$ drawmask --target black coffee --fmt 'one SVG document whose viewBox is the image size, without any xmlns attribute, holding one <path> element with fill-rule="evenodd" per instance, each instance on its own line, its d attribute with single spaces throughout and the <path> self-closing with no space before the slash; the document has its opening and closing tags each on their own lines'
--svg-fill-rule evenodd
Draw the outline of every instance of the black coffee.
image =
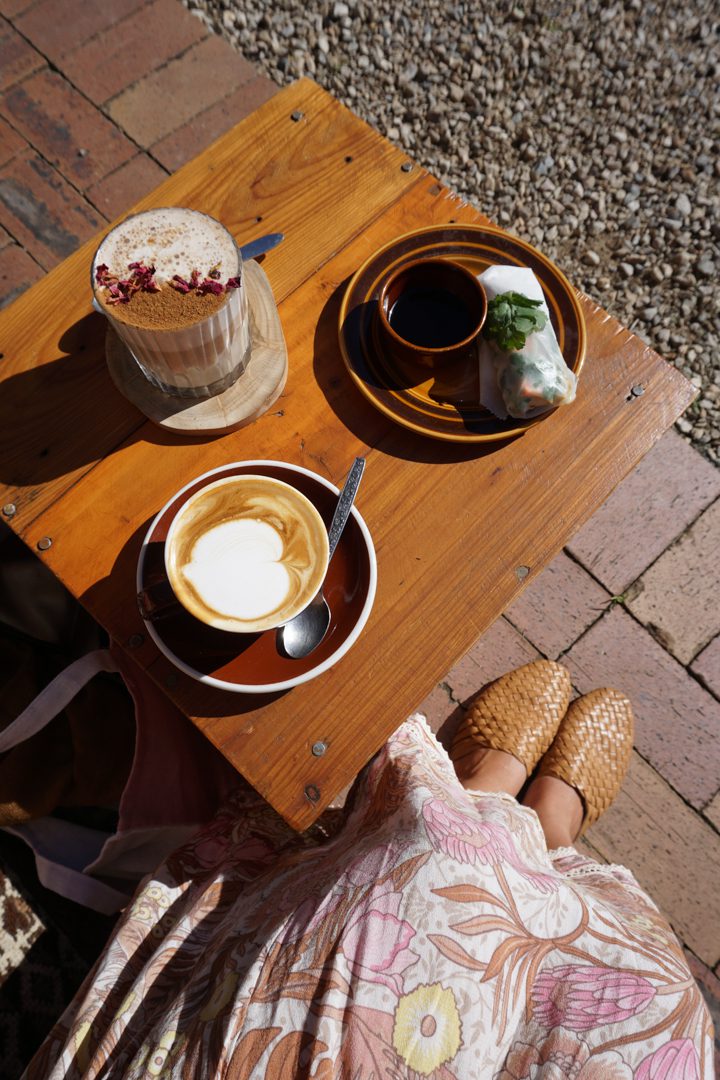
<svg viewBox="0 0 720 1080">
<path fill-rule="evenodd" d="M 416 346 L 433 349 L 449 347 L 468 337 L 474 329 L 476 321 L 461 299 L 451 291 L 441 288 L 409 288 L 400 295 L 388 313 L 388 320 L 393 330 L 406 341 Z"/>
</svg>

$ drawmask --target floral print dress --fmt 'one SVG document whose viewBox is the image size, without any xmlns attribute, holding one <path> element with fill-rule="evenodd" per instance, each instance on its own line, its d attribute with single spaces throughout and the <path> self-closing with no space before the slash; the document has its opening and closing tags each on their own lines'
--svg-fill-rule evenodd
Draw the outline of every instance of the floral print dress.
<svg viewBox="0 0 720 1080">
<path fill-rule="evenodd" d="M 211 825 L 166 861 L 138 891 L 98 963 L 28 1068 L 28 1078 L 151 1077 L 316 1080 L 476 1080 L 697 1080 L 712 1077 L 712 1029 L 708 1014 L 672 930 L 626 869 L 598 865 L 570 848 L 548 853 L 537 816 L 508 796 L 468 792 L 459 784 L 450 761 L 420 716 L 405 722 L 359 777 L 351 805 L 333 835 L 295 835 L 258 797 L 239 789 Z"/>
</svg>

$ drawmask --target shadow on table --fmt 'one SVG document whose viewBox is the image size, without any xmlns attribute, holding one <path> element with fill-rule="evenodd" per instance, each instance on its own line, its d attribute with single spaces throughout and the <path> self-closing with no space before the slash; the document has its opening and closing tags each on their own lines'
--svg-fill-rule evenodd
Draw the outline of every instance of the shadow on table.
<svg viewBox="0 0 720 1080">
<path fill-rule="evenodd" d="M 315 377 L 328 403 L 341 422 L 363 443 L 381 449 L 384 453 L 408 460 L 431 463 L 448 463 L 472 460 L 500 451 L 521 436 L 503 438 L 490 442 L 455 443 L 418 434 L 387 417 L 364 396 L 347 373 L 340 349 L 338 330 L 341 303 L 349 282 L 350 277 L 339 285 L 328 299 L 320 315 L 315 332 L 313 365 Z M 361 312 L 351 314 L 350 318 L 364 316 Z"/>
<path fill-rule="evenodd" d="M 0 398 L 0 482 L 12 487 L 40 485 L 94 463 L 142 435 L 143 440 L 160 445 L 218 437 L 203 434 L 183 436 L 167 433 L 152 423 L 117 390 L 109 374 L 105 357 L 106 319 L 98 313 L 91 313 L 80 319 L 65 331 L 55 346 L 36 358 L 36 366 L 4 376 Z M 0 376 L 4 375 L 14 358 L 6 353 L 0 360 Z"/>
</svg>

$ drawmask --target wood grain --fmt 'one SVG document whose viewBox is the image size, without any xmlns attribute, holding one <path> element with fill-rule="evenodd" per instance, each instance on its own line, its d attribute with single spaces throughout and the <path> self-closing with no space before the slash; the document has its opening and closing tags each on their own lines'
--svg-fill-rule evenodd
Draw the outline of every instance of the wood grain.
<svg viewBox="0 0 720 1080">
<path fill-rule="evenodd" d="M 337 320 L 344 283 L 373 248 L 412 227 L 419 214 L 427 221 L 480 220 L 479 213 L 424 176 L 381 217 L 279 306 L 290 360 L 287 387 L 274 406 L 253 425 L 225 438 L 203 441 L 178 439 L 149 423 L 109 456 L 22 532 L 33 548 L 40 537 L 50 535 L 54 544 L 42 557 L 103 625 L 110 627 L 118 641 L 127 641 L 144 630 L 135 606 L 126 600 L 135 590 L 135 572 L 142 539 L 153 517 L 179 487 L 201 473 L 231 461 L 251 458 L 287 460 L 314 470 L 336 483 L 343 479 L 353 458 L 386 434 L 396 432 L 396 425 L 374 409 L 347 378 L 341 358 L 337 334 Z M 134 654 L 143 666 L 153 661 L 158 653 L 150 642 Z"/>
<path fill-rule="evenodd" d="M 280 249 L 268 255 L 264 262 L 275 296 L 280 302 L 417 180 L 417 173 L 401 171 L 405 156 L 308 79 L 284 89 L 138 203 L 133 211 L 160 205 L 186 205 L 218 217 L 241 243 L 273 230 L 287 236 Z M 91 311 L 90 266 L 100 233 L 0 313 L 3 391 L 0 400 L 0 505 L 11 501 L 18 507 L 14 527 L 22 528 L 95 465 L 142 426 L 145 418 L 114 388 L 104 361 L 105 320 Z M 297 112 L 303 115 L 297 123 L 290 118 Z"/>
<path fill-rule="evenodd" d="M 219 439 L 194 444 L 144 423 L 68 489 L 40 487 L 34 513 L 20 523 L 20 532 L 33 548 L 43 535 L 54 541 L 42 558 L 122 644 L 144 628 L 134 604 L 136 562 L 141 540 L 156 510 L 187 480 L 217 465 L 244 458 L 278 458 L 308 467 L 339 483 L 356 453 L 366 454 L 368 464 L 358 503 L 372 533 L 378 554 L 378 591 L 375 607 L 361 637 L 347 656 L 325 675 L 272 701 L 213 691 L 177 672 L 147 639 L 131 652 L 201 729 L 293 826 L 305 829 L 439 679 L 550 560 L 691 401 L 694 391 L 682 376 L 584 296 L 589 346 L 576 402 L 553 413 L 518 439 L 486 447 L 445 444 L 412 434 L 377 412 L 359 393 L 344 372 L 337 338 L 340 301 L 350 275 L 377 247 L 407 230 L 441 221 L 484 220 L 417 168 L 397 186 L 388 172 L 396 158 L 357 120 L 343 111 L 332 125 L 310 120 L 302 153 L 289 140 L 287 156 L 315 161 L 315 168 L 291 170 L 278 148 L 275 161 L 287 184 L 297 173 L 297 187 L 290 193 L 266 174 L 258 193 L 274 227 L 287 232 L 289 240 L 273 253 L 271 280 L 283 283 L 278 294 L 290 361 L 288 384 L 277 404 L 253 425 Z M 384 185 L 380 198 L 366 194 L 361 208 L 342 203 L 352 219 L 348 225 L 335 209 L 344 196 L 321 172 L 327 139 L 341 138 L 350 146 L 368 147 L 362 169 Z M 325 215 L 311 211 L 321 239 L 311 236 L 298 216 L 299 245 L 269 207 L 299 207 L 313 182 L 324 184 Z M 335 116 L 340 107 L 314 87 L 301 91 L 317 104 L 317 116 Z M 313 757 L 309 748 L 320 739 L 329 746 L 323 758 Z M 645 389 L 639 398 L 629 392 L 639 384 Z M 267 123 L 261 110 L 257 132 Z"/>
<path fill-rule="evenodd" d="M 279 700 L 258 707 L 252 702 L 241 702 L 235 715 L 227 715 L 228 704 L 182 675 L 170 692 L 261 793 L 297 827 L 307 827 L 318 811 L 304 793 L 308 783 L 318 788 L 323 803 L 347 782 L 431 688 L 551 559 L 690 401 L 694 392 L 677 372 L 600 311 L 586 305 L 592 346 L 575 406 L 559 411 L 515 442 L 478 457 L 452 460 L 409 458 L 407 437 L 392 430 L 380 436 L 368 456 L 366 480 L 359 506 L 374 536 L 378 555 L 378 596 L 369 623 L 352 652 L 330 672 Z M 320 738 L 330 747 L 324 758 L 313 759 L 309 747 Z M 172 674 L 162 658 L 149 670 L 162 681 Z M 642 398 L 631 398 L 630 386 L 642 383 L 646 389 Z M 300 715 L 306 721 L 300 738 L 297 729 Z"/>
<path fill-rule="evenodd" d="M 128 349 L 109 327 L 106 339 L 106 357 L 111 376 L 117 389 L 149 419 L 165 431 L 182 435 L 220 435 L 235 431 L 257 420 L 277 400 L 284 388 L 288 372 L 287 352 L 278 311 L 267 276 L 257 262 L 251 260 L 243 265 L 243 273 L 247 288 L 251 342 L 251 354 L 245 369 L 237 381 L 223 393 L 197 400 L 170 396 L 157 389 L 145 378 Z"/>
</svg>

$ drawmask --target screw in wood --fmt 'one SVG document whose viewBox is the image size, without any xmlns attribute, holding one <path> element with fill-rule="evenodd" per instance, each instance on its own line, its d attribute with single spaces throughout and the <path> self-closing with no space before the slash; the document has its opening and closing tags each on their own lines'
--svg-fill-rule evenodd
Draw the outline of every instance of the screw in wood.
<svg viewBox="0 0 720 1080">
<path fill-rule="evenodd" d="M 128 640 L 128 646 L 131 648 L 137 648 L 143 644 L 145 639 L 143 634 L 137 633 L 130 636 Z"/>
<path fill-rule="evenodd" d="M 313 784 L 310 784 L 305 787 L 304 792 L 307 799 L 314 803 L 318 802 L 320 798 L 320 791 L 317 786 Z"/>
<path fill-rule="evenodd" d="M 290 115 L 290 119 L 294 122 L 298 122 L 305 117 L 303 111 L 296 110 Z"/>
<path fill-rule="evenodd" d="M 408 173 L 413 170 L 413 164 L 410 162 L 404 162 L 401 166 L 401 171 Z"/>
<path fill-rule="evenodd" d="M 631 393 L 633 397 L 638 397 L 643 395 L 645 390 L 644 386 L 642 384 L 638 384 L 631 388 Z"/>
<path fill-rule="evenodd" d="M 45 551 L 49 549 L 52 545 L 52 538 L 45 536 L 40 539 L 37 544 L 37 549 L 41 551 Z"/>
<path fill-rule="evenodd" d="M 3 506 L 2 512 L 5 517 L 10 518 L 14 516 L 17 509 L 15 503 L 8 503 Z"/>
<path fill-rule="evenodd" d="M 515 569 L 515 573 L 518 580 L 522 580 L 527 577 L 530 571 L 528 566 L 520 566 Z"/>
<path fill-rule="evenodd" d="M 311 749 L 313 756 L 319 757 L 324 755 L 327 749 L 327 745 L 323 741 L 319 741 L 314 743 Z"/>
</svg>

